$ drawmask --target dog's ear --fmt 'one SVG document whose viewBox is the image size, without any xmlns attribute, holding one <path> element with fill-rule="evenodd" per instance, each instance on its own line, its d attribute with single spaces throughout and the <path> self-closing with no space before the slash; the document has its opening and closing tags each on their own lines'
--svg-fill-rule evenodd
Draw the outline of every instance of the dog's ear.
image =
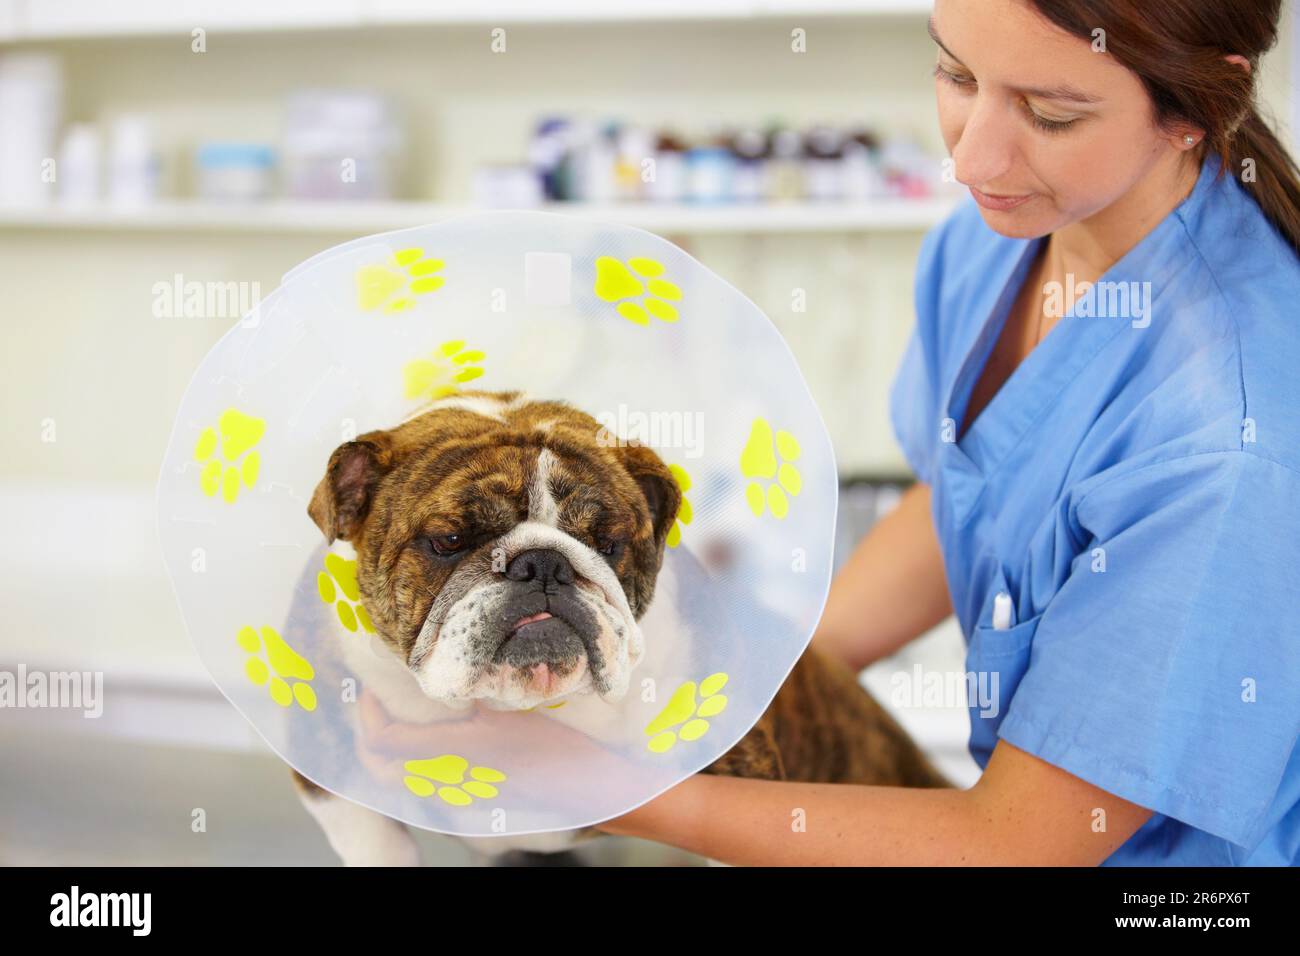
<svg viewBox="0 0 1300 956">
<path fill-rule="evenodd" d="M 338 447 L 331 455 L 324 476 L 315 489 L 307 510 L 311 518 L 330 542 L 338 538 L 349 540 L 361 526 L 369 510 L 375 486 L 380 478 L 391 470 L 394 458 L 392 438 L 386 431 L 369 432 Z"/>
<path fill-rule="evenodd" d="M 639 486 L 649 506 L 657 551 L 661 550 L 678 514 L 682 500 L 681 490 L 671 472 L 658 455 L 649 447 L 633 442 L 629 442 L 620 446 L 623 453 L 624 467 Z"/>
</svg>

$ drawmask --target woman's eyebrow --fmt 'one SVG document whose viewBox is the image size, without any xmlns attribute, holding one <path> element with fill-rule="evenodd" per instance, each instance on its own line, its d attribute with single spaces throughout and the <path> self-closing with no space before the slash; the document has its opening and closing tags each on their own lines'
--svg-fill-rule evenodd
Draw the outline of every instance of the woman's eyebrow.
<svg viewBox="0 0 1300 956">
<path fill-rule="evenodd" d="M 1046 88 L 1016 88 L 1015 92 L 1038 99 L 1057 100 L 1067 100 L 1087 104 L 1097 104 L 1103 99 L 1066 84 Z M 935 43 L 954 60 L 961 64 L 961 58 L 948 49 L 939 37 L 932 17 L 927 20 L 927 31 Z"/>
<path fill-rule="evenodd" d="M 944 45 L 937 32 L 934 22 L 933 15 L 927 21 L 927 30 L 929 35 L 936 44 L 946 53 L 955 60 L 960 63 L 962 60 Z"/>
</svg>

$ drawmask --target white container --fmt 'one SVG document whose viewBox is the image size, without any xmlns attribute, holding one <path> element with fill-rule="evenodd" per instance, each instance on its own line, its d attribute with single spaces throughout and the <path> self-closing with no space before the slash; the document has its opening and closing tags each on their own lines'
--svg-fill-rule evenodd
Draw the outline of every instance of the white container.
<svg viewBox="0 0 1300 956">
<path fill-rule="evenodd" d="M 212 202 L 254 202 L 269 198 L 274 191 L 274 151 L 268 146 L 252 143 L 227 143 L 215 142 L 203 144 L 196 152 L 195 162 L 199 196 L 203 199 Z"/>
<path fill-rule="evenodd" d="M 62 123 L 63 80 L 60 59 L 50 55 L 33 53 L 11 53 L 0 56 L 0 206 L 25 206 L 42 204 L 54 196 L 57 173 L 55 159 L 58 131 Z"/>
<path fill-rule="evenodd" d="M 656 153 L 655 176 L 647 185 L 647 194 L 653 202 L 672 203 L 684 201 L 687 191 L 687 171 L 685 155 L 682 151 L 661 149 Z"/>
<path fill-rule="evenodd" d="M 146 115 L 128 114 L 115 119 L 111 129 L 108 169 L 108 199 L 115 205 L 131 206 L 147 204 L 157 200 L 161 163 L 153 123 Z"/>
<path fill-rule="evenodd" d="M 543 195 L 540 177 L 536 171 L 528 165 L 517 164 L 513 165 L 484 165 L 474 171 L 472 188 L 475 204 L 491 208 L 528 208 L 542 204 Z"/>
<path fill-rule="evenodd" d="M 291 95 L 287 108 L 283 150 L 285 192 L 290 198 L 324 200 L 387 200 L 395 196 L 402 136 L 391 103 L 382 95 L 350 90 L 308 90 Z"/>
<path fill-rule="evenodd" d="M 57 168 L 57 182 L 59 202 L 66 204 L 84 204 L 96 202 L 101 196 L 101 175 L 102 153 L 101 139 L 98 129 L 94 124 L 80 123 L 69 126 L 63 137 Z"/>
</svg>

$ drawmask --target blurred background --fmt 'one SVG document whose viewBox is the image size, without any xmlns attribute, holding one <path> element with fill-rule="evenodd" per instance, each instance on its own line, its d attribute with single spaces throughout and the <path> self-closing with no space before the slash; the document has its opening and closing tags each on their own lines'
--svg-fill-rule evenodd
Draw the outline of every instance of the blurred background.
<svg viewBox="0 0 1300 956">
<path fill-rule="evenodd" d="M 536 207 L 631 223 L 672 239 L 757 302 L 779 327 L 806 373 L 834 442 L 842 480 L 837 565 L 910 480 L 887 423 L 887 392 L 913 320 L 912 276 L 921 237 L 963 198 L 942 176 L 925 0 L 551 0 L 480 0 L 472 4 L 410 0 L 135 0 L 0 0 L 0 273 L 5 329 L 0 355 L 5 414 L 0 419 L 0 511 L 5 517 L 0 671 L 103 671 L 104 715 L 0 708 L 0 864 L 259 864 L 336 862 L 321 833 L 297 802 L 286 770 L 210 683 L 189 642 L 159 555 L 153 500 L 158 468 L 182 392 L 207 349 L 295 264 L 344 240 L 489 207 Z M 974 782 L 965 706 L 899 707 L 891 701 L 891 676 L 911 669 L 963 670 L 963 640 L 951 621 L 861 677 L 955 782 Z M 1282 43 L 1262 67 L 1262 105 L 1294 147 L 1300 70 L 1300 41 L 1289 9 Z M 639 841 L 609 838 L 581 851 L 587 862 L 695 865 L 700 859 Z M 458 841 L 422 833 L 426 863 L 480 864 Z M 192 809 L 205 809 L 207 832 L 191 832 Z M 210 293 L 193 302 L 178 292 L 191 284 Z"/>
</svg>

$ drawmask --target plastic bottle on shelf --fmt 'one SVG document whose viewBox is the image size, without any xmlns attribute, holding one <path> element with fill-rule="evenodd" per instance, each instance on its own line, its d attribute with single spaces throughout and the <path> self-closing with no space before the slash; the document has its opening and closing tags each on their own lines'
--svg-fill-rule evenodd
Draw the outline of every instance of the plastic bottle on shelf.
<svg viewBox="0 0 1300 956">
<path fill-rule="evenodd" d="M 803 137 L 795 130 L 777 125 L 768 130 L 768 158 L 764 168 L 763 196 L 767 202 L 785 202 L 802 200 L 806 195 L 802 162 L 804 152 Z"/>
<path fill-rule="evenodd" d="M 655 147 L 655 161 L 652 178 L 646 183 L 646 194 L 652 201 L 666 203 L 681 202 L 686 198 L 687 182 L 685 156 L 685 142 L 671 131 L 661 131 L 657 137 Z"/>
<path fill-rule="evenodd" d="M 46 202 L 53 196 L 58 175 L 57 163 L 53 162 L 62 117 L 63 95 L 63 77 L 60 59 L 48 54 L 21 52 L 0 55 L 0 205 L 11 206 L 39 205 Z"/>
<path fill-rule="evenodd" d="M 77 123 L 69 126 L 64 134 L 59 152 L 57 180 L 59 202 L 66 204 L 90 204 L 101 198 L 101 174 L 102 156 L 101 139 L 97 126 L 89 123 Z"/>
<path fill-rule="evenodd" d="M 643 127 L 630 124 L 619 128 L 617 135 L 617 151 L 615 173 L 616 196 L 621 201 L 645 199 L 648 191 L 643 175 L 647 167 L 647 160 L 653 160 L 655 140 L 654 135 Z"/>
<path fill-rule="evenodd" d="M 732 183 L 732 197 L 735 201 L 748 203 L 759 202 L 763 199 L 763 169 L 768 156 L 768 142 L 763 133 L 757 129 L 747 128 L 738 131 L 730 138 L 730 147 L 735 159 Z"/>
<path fill-rule="evenodd" d="M 615 175 L 616 152 L 611 129 L 585 121 L 578 121 L 573 124 L 571 146 L 567 159 L 571 172 L 571 194 L 565 198 L 588 203 L 609 203 L 615 198 Z"/>
<path fill-rule="evenodd" d="M 736 158 L 729 149 L 721 145 L 709 145 L 692 148 L 685 153 L 687 177 L 687 199 L 695 203 L 710 204 L 730 201 L 732 194 L 732 181 Z"/>
<path fill-rule="evenodd" d="M 891 193 L 904 198 L 922 199 L 931 197 L 936 193 L 940 184 L 940 164 L 913 140 L 905 135 L 897 135 L 887 140 L 881 152 L 881 162 L 882 170 Z"/>
<path fill-rule="evenodd" d="M 536 123 L 528 145 L 528 162 L 540 180 L 544 199 L 551 201 L 559 201 L 571 198 L 570 169 L 567 159 L 573 137 L 572 123 L 566 117 L 545 117 Z"/>
<path fill-rule="evenodd" d="M 111 126 L 108 168 L 108 198 L 112 204 L 131 206 L 149 204 L 158 198 L 161 167 L 161 158 L 157 145 L 153 120 L 142 114 L 124 114 L 113 121 Z"/>
<path fill-rule="evenodd" d="M 810 129 L 805 137 L 806 149 L 803 163 L 806 198 L 813 201 L 841 200 L 844 196 L 843 168 L 844 134 L 839 130 L 830 126 L 820 125 Z"/>
<path fill-rule="evenodd" d="M 870 201 L 887 195 L 887 188 L 879 166 L 879 141 L 873 132 L 865 128 L 859 128 L 850 132 L 844 144 L 842 163 L 842 173 L 845 199 L 854 202 Z"/>
</svg>

